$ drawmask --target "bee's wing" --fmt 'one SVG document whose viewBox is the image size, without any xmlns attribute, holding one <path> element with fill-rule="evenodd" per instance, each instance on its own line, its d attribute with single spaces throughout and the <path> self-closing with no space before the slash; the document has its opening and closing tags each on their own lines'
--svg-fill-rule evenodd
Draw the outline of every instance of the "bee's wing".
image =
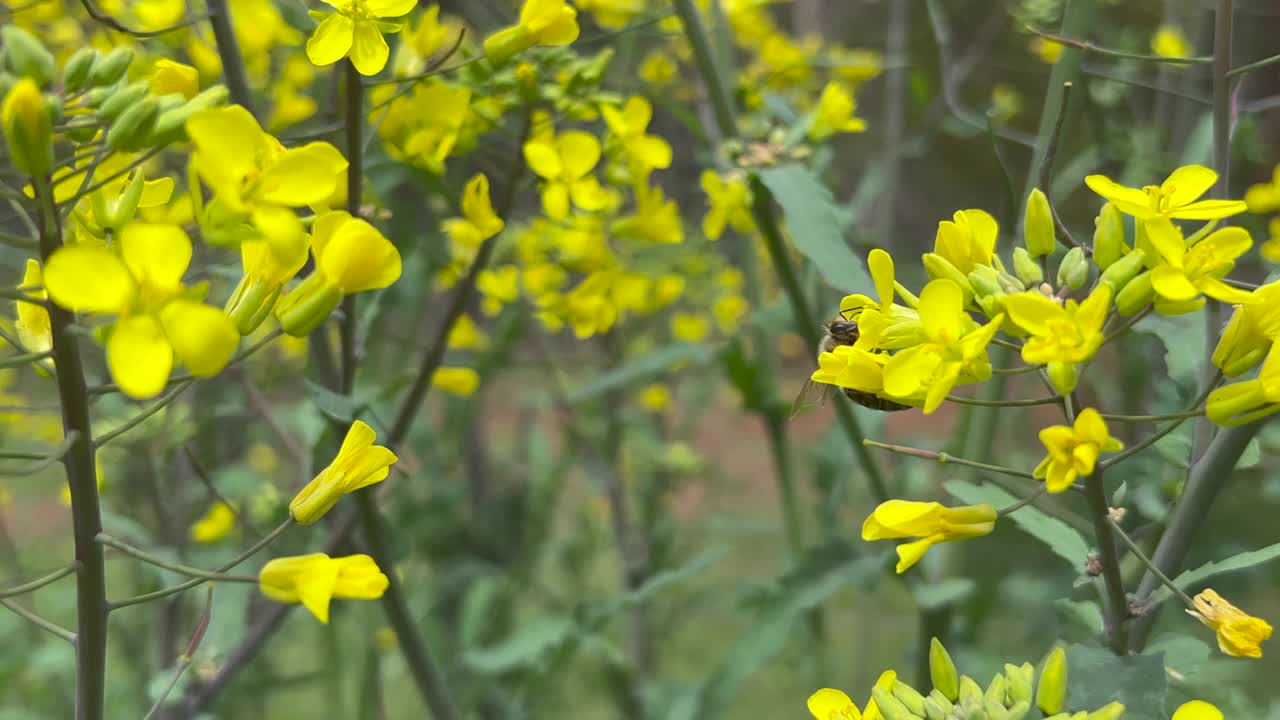
<svg viewBox="0 0 1280 720">
<path fill-rule="evenodd" d="M 810 379 L 805 384 L 794 400 L 790 418 L 793 419 L 807 409 L 816 405 L 824 405 L 829 396 L 833 386 L 828 384 L 816 382 Z"/>
</svg>

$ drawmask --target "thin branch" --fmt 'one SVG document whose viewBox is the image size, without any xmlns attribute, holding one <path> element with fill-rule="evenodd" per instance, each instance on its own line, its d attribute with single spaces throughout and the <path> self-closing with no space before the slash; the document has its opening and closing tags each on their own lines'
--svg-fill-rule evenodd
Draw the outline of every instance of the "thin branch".
<svg viewBox="0 0 1280 720">
<path fill-rule="evenodd" d="M 118 427 L 100 436 L 95 443 L 95 447 L 101 447 L 137 426 L 166 407 L 192 384 L 194 380 L 185 380 L 171 387 L 169 391 L 141 412 Z"/>
<path fill-rule="evenodd" d="M 42 588 L 78 571 L 79 563 L 73 563 L 58 570 L 36 579 L 20 585 L 5 589 L 0 589 L 0 599 L 6 599 L 30 593 Z"/>
<path fill-rule="evenodd" d="M 204 570 L 181 564 L 167 561 L 151 555 L 140 549 L 116 539 L 104 533 L 99 533 L 96 539 L 99 543 L 148 564 L 179 574 L 210 581 L 253 583 L 258 583 L 257 576 L 238 576 Z"/>
<path fill-rule="evenodd" d="M 1210 64 L 1214 61 L 1212 56 L 1194 57 L 1187 57 L 1183 58 L 1149 54 L 1129 53 L 1099 46 L 1090 42 L 1044 31 L 1027 25 L 1026 30 L 1034 34 L 1067 46 L 1080 49 L 1090 53 L 1113 57 L 1149 62 L 1183 65 L 1196 64 Z"/>
<path fill-rule="evenodd" d="M 100 9 L 93 0 L 81 0 L 81 4 L 89 16 L 94 20 L 108 27 L 113 30 L 139 38 L 150 38 L 159 36 L 203 22 L 208 17 L 201 15 L 191 17 L 171 26 L 152 31 L 142 31 L 132 29 L 124 25 L 109 14 Z"/>
<path fill-rule="evenodd" d="M 17 603 L 9 600 L 0 599 L 0 604 L 34 625 L 54 635 L 71 644 L 76 644 L 76 637 L 75 633 L 40 616 Z"/>
<path fill-rule="evenodd" d="M 1037 480 L 1032 473 L 1008 467 L 980 462 L 957 457 L 944 452 L 940 452 L 880 442 L 868 439 L 863 441 L 864 446 L 882 449 L 900 455 L 904 455 L 934 461 L 940 464 L 948 464 L 959 465 L 1009 476 L 1032 480 Z"/>
</svg>

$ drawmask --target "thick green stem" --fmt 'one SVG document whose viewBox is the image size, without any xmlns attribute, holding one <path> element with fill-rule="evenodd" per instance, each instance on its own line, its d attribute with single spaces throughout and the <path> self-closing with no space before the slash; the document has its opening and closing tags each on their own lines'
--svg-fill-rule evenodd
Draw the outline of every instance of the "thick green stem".
<svg viewBox="0 0 1280 720">
<path fill-rule="evenodd" d="M 722 140 L 735 139 L 738 134 L 733 104 L 722 74 L 717 67 L 714 54 L 706 30 L 699 13 L 692 0 L 673 0 L 675 11 L 680 18 L 687 38 L 693 51 L 695 62 L 701 74 L 717 125 Z"/>
<path fill-rule="evenodd" d="M 77 577 L 77 602 L 75 720 L 101 720 L 104 716 L 107 631 L 109 609 L 106 598 L 104 554 L 95 537 L 102 529 L 95 463 L 95 448 L 89 411 L 89 398 L 77 336 L 71 329 L 74 319 L 69 311 L 54 304 L 49 311 L 53 353 L 65 437 L 76 437 L 62 459 L 66 469 L 71 498 L 75 556 L 80 568 Z M 42 260 L 47 264 L 49 258 L 62 244 L 61 225 L 48 178 L 35 178 L 37 200 L 40 206 L 40 243 Z"/>
<path fill-rule="evenodd" d="M 1123 655 L 1128 649 L 1128 620 L 1130 616 L 1129 608 L 1119 564 L 1119 558 L 1106 497 L 1102 472 L 1099 470 L 1085 480 L 1087 500 L 1093 525 L 1106 596 L 1106 632 L 1108 643 L 1117 655 Z"/>
<path fill-rule="evenodd" d="M 238 42 L 233 27 L 228 0 L 207 0 L 206 4 L 217 50 L 223 70 L 224 80 L 232 101 L 244 107 L 252 114 L 256 116 L 252 95 Z"/>
</svg>

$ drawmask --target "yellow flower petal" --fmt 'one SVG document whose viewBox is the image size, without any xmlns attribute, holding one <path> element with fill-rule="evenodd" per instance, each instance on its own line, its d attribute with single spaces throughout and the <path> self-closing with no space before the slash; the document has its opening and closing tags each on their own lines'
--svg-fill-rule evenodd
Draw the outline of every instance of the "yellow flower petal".
<svg viewBox="0 0 1280 720">
<path fill-rule="evenodd" d="M 173 349 L 165 335 L 159 321 L 152 315 L 136 315 L 121 320 L 114 326 L 107 344 L 107 360 L 112 376 L 125 394 L 136 399 L 144 399 L 156 396 L 164 389 L 173 365 Z"/>
<path fill-rule="evenodd" d="M 308 40 L 306 46 L 306 53 L 309 60 L 317 66 L 331 65 L 346 56 L 351 49 L 354 41 L 355 24 L 352 18 L 341 13 L 333 13 L 320 23 Z"/>
<path fill-rule="evenodd" d="M 362 219 L 349 219 L 338 228 L 318 256 L 318 264 L 328 279 L 346 294 L 387 287 L 401 276 L 401 258 L 395 246 L 370 224 Z"/>
<path fill-rule="evenodd" d="M 137 293 L 136 284 L 123 260 L 114 252 L 107 248 L 82 245 L 61 247 L 50 258 L 44 269 L 44 284 L 51 298 L 59 305 L 73 311 L 108 314 L 117 314 L 129 307 Z"/>
<path fill-rule="evenodd" d="M 845 693 L 839 690 L 828 688 L 823 688 L 814 693 L 808 698 L 807 705 L 810 712 L 816 720 L 861 720 L 862 716 L 850 697 Z"/>
<path fill-rule="evenodd" d="M 1211 704 L 1200 700 L 1192 700 L 1182 705 L 1174 712 L 1172 720 L 1224 720 L 1224 715 L 1220 710 Z"/>
<path fill-rule="evenodd" d="M 1185 206 L 1193 202 L 1211 188 L 1218 181 L 1218 174 L 1211 169 L 1200 165 L 1188 165 L 1176 169 L 1161 185 L 1162 194 L 1167 195 L 1169 204 L 1175 207 Z"/>
<path fill-rule="evenodd" d="M 165 305 L 160 314 L 161 324 L 177 358 L 195 377 L 209 377 L 215 375 L 225 367 L 239 344 L 240 336 L 231 320 L 218 309 L 193 300 L 175 299 Z"/>
<path fill-rule="evenodd" d="M 368 76 L 375 75 L 385 67 L 389 56 L 389 48 L 382 34 L 375 23 L 366 21 L 355 22 L 352 45 L 350 51 L 350 60 L 360 74 Z"/>
<path fill-rule="evenodd" d="M 192 258 L 192 243 L 184 230 L 176 225 L 134 222 L 125 226 L 120 233 L 121 254 L 132 275 L 143 287 L 151 286 L 166 289 L 178 288 Z"/>
</svg>

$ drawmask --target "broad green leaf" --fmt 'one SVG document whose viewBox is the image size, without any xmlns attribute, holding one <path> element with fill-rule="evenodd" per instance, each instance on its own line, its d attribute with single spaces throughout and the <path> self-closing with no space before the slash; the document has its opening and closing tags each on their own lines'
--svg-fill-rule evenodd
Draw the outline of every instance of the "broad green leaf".
<svg viewBox="0 0 1280 720">
<path fill-rule="evenodd" d="M 1054 601 L 1054 607 L 1060 621 L 1064 624 L 1083 630 L 1088 638 L 1095 638 L 1103 631 L 1104 623 L 1104 617 L 1097 603 L 1090 601 L 1077 601 L 1064 598 L 1060 598 Z"/>
<path fill-rule="evenodd" d="M 1212 652 L 1209 646 L 1200 639 L 1188 635 L 1168 633 L 1160 636 L 1148 645 L 1147 652 L 1153 653 L 1160 652 L 1164 653 L 1166 668 L 1183 676 L 1191 675 L 1198 672 L 1208 660 Z"/>
<path fill-rule="evenodd" d="M 779 581 L 780 587 L 759 611 L 751 627 L 728 648 L 722 662 L 703 687 L 699 717 L 708 720 L 720 717 L 728 708 L 746 681 L 781 651 L 793 635 L 793 623 L 804 612 L 814 607 L 839 590 L 850 585 L 866 583 L 881 573 L 886 561 L 882 554 L 867 555 L 865 550 L 844 542 L 837 541 L 810 550 Z"/>
<path fill-rule="evenodd" d="M 1163 653 L 1150 653 L 1137 656 L 1117 656 L 1105 649 L 1082 645 L 1072 645 L 1067 648 L 1068 674 L 1068 707 L 1073 711 L 1093 711 L 1113 701 L 1119 701 L 1125 705 L 1124 720 L 1167 720 L 1168 715 L 1165 711 L 1167 680 Z"/>
<path fill-rule="evenodd" d="M 468 666 L 477 672 L 485 674 L 499 674 L 523 667 L 535 665 L 544 655 L 558 648 L 576 634 L 576 626 L 570 618 L 560 615 L 544 615 L 522 624 L 502 642 L 492 646 L 466 652 L 463 659 Z"/>
<path fill-rule="evenodd" d="M 783 209 L 793 241 L 798 250 L 816 265 L 825 282 L 834 289 L 848 293 L 855 292 L 872 293 L 872 284 L 861 259 L 853 252 L 840 232 L 839 216 L 830 190 L 804 166 L 797 164 L 787 164 L 759 170 L 759 177 Z"/>
<path fill-rule="evenodd" d="M 1056 554 L 1069 563 L 1073 570 L 1078 571 L 1084 566 L 1090 547 L 1082 535 L 1068 524 L 1041 511 L 1033 506 L 1025 506 L 1007 517 L 1020 528 L 1047 546 Z M 988 503 L 997 508 L 1006 507 L 1018 502 L 1018 498 L 991 484 L 978 485 L 967 481 L 954 480 L 945 484 L 946 491 L 966 504 Z"/>
<path fill-rule="evenodd" d="M 308 396 L 320 411 L 332 419 L 343 422 L 350 422 L 355 419 L 364 408 L 365 404 L 354 397 L 337 393 L 310 380 L 304 378 Z"/>
<path fill-rule="evenodd" d="M 584 382 L 568 394 L 567 402 L 572 405 L 593 399 L 611 390 L 633 385 L 681 364 L 688 363 L 700 364 L 709 360 L 713 355 L 711 350 L 702 346 L 682 343 L 644 355 L 622 366 L 603 372 Z"/>
<path fill-rule="evenodd" d="M 1184 388 L 1197 388 L 1200 381 L 1200 369 L 1204 360 L 1203 353 L 1195 349 L 1205 347 L 1207 343 L 1205 321 L 1198 312 L 1175 316 L 1166 316 L 1156 313 L 1136 323 L 1134 330 L 1153 335 L 1163 343 L 1165 349 L 1164 358 L 1169 378 Z"/>
<path fill-rule="evenodd" d="M 1182 573 L 1173 579 L 1173 583 L 1185 593 L 1202 584 L 1210 578 L 1225 573 L 1245 569 L 1280 558 L 1280 542 L 1260 549 L 1239 554 L 1220 561 L 1213 561 L 1194 569 Z M 1171 597 L 1173 593 L 1166 587 L 1162 585 L 1150 596 L 1149 602 L 1152 607 Z"/>
</svg>

